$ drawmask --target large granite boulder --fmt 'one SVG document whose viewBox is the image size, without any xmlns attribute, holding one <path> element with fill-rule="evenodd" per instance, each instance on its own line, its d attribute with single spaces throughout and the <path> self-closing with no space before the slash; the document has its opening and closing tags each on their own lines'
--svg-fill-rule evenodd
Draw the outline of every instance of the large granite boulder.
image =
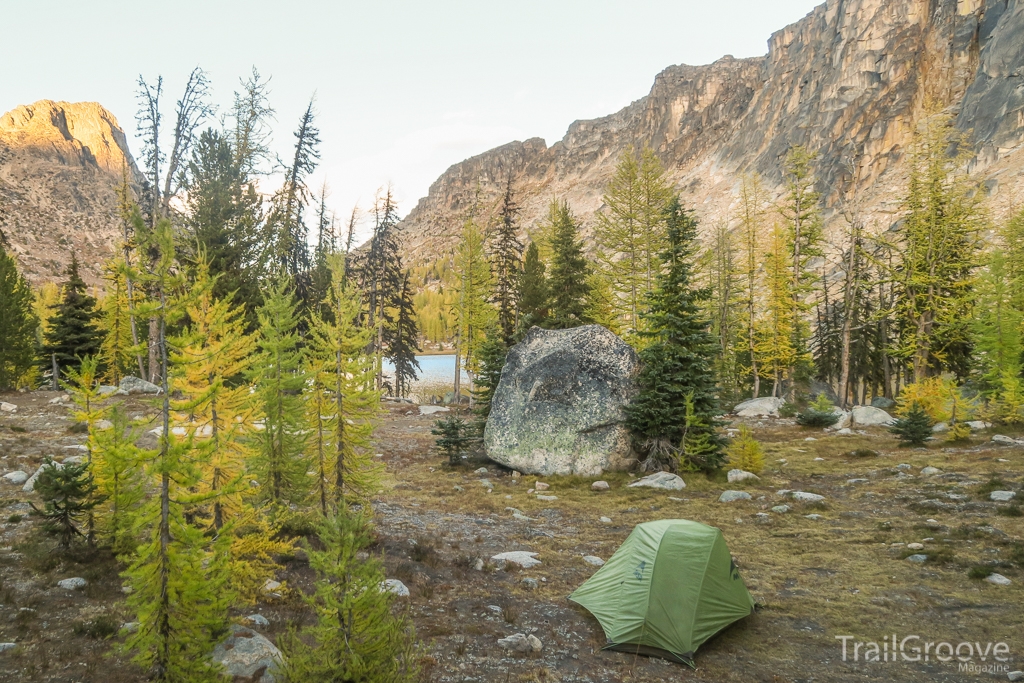
<svg viewBox="0 0 1024 683">
<path fill-rule="evenodd" d="M 275 645 L 265 637 L 253 630 L 237 625 L 232 625 L 230 634 L 214 648 L 212 655 L 213 660 L 223 666 L 225 672 L 234 681 L 242 680 L 254 683 L 275 683 L 275 673 L 277 666 L 282 660 L 282 654 Z"/>
<path fill-rule="evenodd" d="M 603 471 L 627 469 L 635 460 L 629 433 L 624 425 L 624 408 L 635 393 L 635 377 L 640 362 L 632 348 L 608 330 L 598 325 L 590 325 L 566 330 L 544 330 L 533 327 L 523 341 L 512 348 L 493 397 L 484 435 L 484 445 L 489 458 L 517 471 L 545 475 L 561 474 L 598 475 Z"/>
</svg>

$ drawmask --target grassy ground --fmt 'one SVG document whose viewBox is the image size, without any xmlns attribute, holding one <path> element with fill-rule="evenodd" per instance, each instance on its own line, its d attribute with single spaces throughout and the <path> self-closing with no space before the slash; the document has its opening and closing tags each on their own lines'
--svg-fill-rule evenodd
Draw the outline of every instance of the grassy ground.
<svg viewBox="0 0 1024 683">
<path fill-rule="evenodd" d="M 606 474 L 612 490 L 594 493 L 587 478 L 545 478 L 557 500 L 544 503 L 529 492 L 537 479 L 482 462 L 450 470 L 431 449 L 433 416 L 421 416 L 416 405 L 390 404 L 378 436 L 378 452 L 389 468 L 386 486 L 376 504 L 380 545 L 390 576 L 405 581 L 413 594 L 399 605 L 410 612 L 423 643 L 424 678 L 435 681 L 649 681 L 678 680 L 795 682 L 800 681 L 977 681 L 951 662 L 843 662 L 839 635 L 880 642 L 886 635 L 918 635 L 931 641 L 1006 641 L 1011 653 L 1010 671 L 1024 668 L 1024 518 L 1011 516 L 1013 507 L 987 500 L 993 487 L 1022 491 L 1024 447 L 995 446 L 984 433 L 968 444 L 933 443 L 926 449 L 899 449 L 883 430 L 841 438 L 775 421 L 751 424 L 768 453 L 760 482 L 729 485 L 723 475 L 684 474 L 687 487 L 678 493 L 629 488 L 629 473 Z M 660 660 L 602 651 L 604 636 L 595 620 L 565 598 L 595 571 L 581 556 L 609 557 L 637 523 L 664 518 L 688 518 L 721 527 L 760 610 L 728 629 L 699 649 L 696 672 Z M 127 620 L 118 568 L 108 556 L 62 558 L 52 554 L 28 511 L 33 495 L 0 480 L 0 642 L 17 641 L 18 648 L 0 654 L 0 681 L 136 681 L 145 679 L 117 650 L 111 628 Z M 47 404 L 53 393 L 0 396 L 20 406 L 17 414 L 0 414 L 0 467 L 33 472 L 45 455 L 65 456 L 84 438 L 68 430 L 67 408 Z M 298 596 L 314 579 L 300 555 L 283 558 L 278 577 L 293 589 L 285 599 L 237 609 L 238 618 L 258 611 L 271 621 L 263 631 L 270 639 L 310 618 Z M 490 556 L 509 549 L 537 552 L 542 565 L 529 570 L 497 569 Z M 540 654 L 513 655 L 496 646 L 497 639 L 515 633 L 534 633 L 545 645 Z M 776 493 L 784 488 L 824 494 L 825 503 L 802 506 Z M 89 579 L 86 590 L 70 592 L 55 587 L 58 580 L 72 576 Z M 922 543 L 930 561 L 919 565 L 906 561 L 908 543 Z M 726 504 L 717 502 L 722 490 L 746 489 L 754 499 Z M 1011 586 L 996 586 L 971 576 L 997 571 L 1014 581 Z M 127 410 L 145 416 L 149 406 L 132 398 Z M 940 476 L 921 476 L 924 466 L 941 468 Z M 779 515 L 769 508 L 786 503 L 794 509 Z M 871 449 L 877 455 L 851 456 L 856 449 Z"/>
</svg>

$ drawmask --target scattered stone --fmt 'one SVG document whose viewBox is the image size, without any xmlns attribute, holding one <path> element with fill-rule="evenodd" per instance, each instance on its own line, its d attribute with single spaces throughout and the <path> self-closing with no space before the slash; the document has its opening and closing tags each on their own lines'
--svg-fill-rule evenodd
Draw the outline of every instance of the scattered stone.
<svg viewBox="0 0 1024 683">
<path fill-rule="evenodd" d="M 803 502 L 819 502 L 825 500 L 824 496 L 812 493 L 800 491 L 797 491 L 792 494 L 792 499 Z"/>
<path fill-rule="evenodd" d="M 997 573 L 993 573 L 986 577 L 986 581 L 995 585 L 1002 585 L 1004 586 L 1013 584 L 1012 581 L 1006 577 Z"/>
<path fill-rule="evenodd" d="M 418 405 L 419 415 L 429 415 L 451 411 L 448 407 L 432 405 Z"/>
<path fill-rule="evenodd" d="M 682 490 L 686 485 L 682 478 L 677 475 L 666 472 L 658 472 L 653 474 L 646 476 L 628 485 L 630 487 L 647 487 L 665 490 Z"/>
<path fill-rule="evenodd" d="M 1009 681 L 1013 682 L 1018 681 L 1024 681 L 1024 671 L 1018 671 L 1008 672 L 1007 676 Z"/>
<path fill-rule="evenodd" d="M 606 481 L 601 480 L 591 483 L 591 489 L 595 491 L 605 491 L 610 489 L 610 485 Z"/>
<path fill-rule="evenodd" d="M 512 469 L 547 476 L 552 474 L 598 476 L 604 471 L 629 469 L 636 459 L 630 434 L 624 423 L 625 407 L 636 392 L 636 376 L 640 361 L 634 350 L 617 336 L 599 325 L 586 325 L 566 330 L 547 330 L 532 328 L 521 342 L 510 349 L 498 386 L 494 393 L 484 435 L 484 445 L 489 458 Z"/>
<path fill-rule="evenodd" d="M 806 515 L 805 514 L 805 519 L 806 518 L 813 521 L 819 521 L 825 518 L 822 515 L 814 513 Z"/>
<path fill-rule="evenodd" d="M 818 440 L 814 437 L 807 437 L 803 440 L 807 442 L 813 442 Z"/>
<path fill-rule="evenodd" d="M 856 484 L 867 483 L 869 480 L 865 478 L 851 478 L 853 479 L 848 479 L 846 483 L 849 484 Z"/>
<path fill-rule="evenodd" d="M 741 500 L 751 500 L 751 495 L 745 491 L 727 490 L 720 495 L 719 502 L 726 503 Z"/>
<path fill-rule="evenodd" d="M 454 485 L 453 488 L 455 491 L 460 492 L 464 491 L 464 489 L 462 486 L 458 485 Z"/>
<path fill-rule="evenodd" d="M 913 563 L 923 563 L 927 561 L 928 556 L 924 554 L 914 554 L 907 557 L 906 560 Z"/>
<path fill-rule="evenodd" d="M 943 473 L 940 469 L 930 466 L 925 466 L 921 471 L 921 476 L 933 476 Z"/>
<path fill-rule="evenodd" d="M 277 591 L 282 587 L 282 583 L 272 579 L 268 579 L 263 586 L 263 593 L 268 596 L 273 597 L 280 597 L 280 595 Z"/>
<path fill-rule="evenodd" d="M 134 376 L 126 376 L 121 381 L 118 388 L 128 394 L 158 394 L 162 391 L 160 387 L 154 384 Z"/>
<path fill-rule="evenodd" d="M 558 500 L 558 497 L 553 495 L 536 495 L 536 499 L 540 501 L 554 501 Z"/>
<path fill-rule="evenodd" d="M 823 461 L 826 459 L 822 457 L 817 457 L 812 460 L 817 461 Z"/>
<path fill-rule="evenodd" d="M 75 590 L 83 587 L 87 585 L 87 581 L 81 577 L 73 577 L 59 581 L 58 580 L 57 586 L 66 590 Z"/>
<path fill-rule="evenodd" d="M 17 411 L 17 405 L 5 402 L 0 402 L 0 411 L 13 413 Z"/>
<path fill-rule="evenodd" d="M 840 430 L 851 426 L 851 413 L 838 408 L 835 408 L 832 412 L 839 417 L 837 421 L 827 429 L 836 430 Z"/>
<path fill-rule="evenodd" d="M 540 652 L 543 648 L 541 641 L 531 634 L 527 635 L 518 633 L 498 640 L 497 643 L 502 648 L 516 652 L 524 653 L 531 652 Z"/>
<path fill-rule="evenodd" d="M 236 680 L 242 679 L 254 683 L 276 683 L 274 673 L 282 658 L 280 651 L 271 641 L 253 630 L 237 625 L 231 625 L 231 634 L 214 648 L 212 655 L 213 660 L 222 665 L 227 676 Z"/>
<path fill-rule="evenodd" d="M 787 513 L 791 508 L 787 505 L 779 505 L 771 508 L 772 512 L 778 513 L 779 514 L 783 514 Z"/>
<path fill-rule="evenodd" d="M 488 474 L 488 469 L 485 467 L 481 467 L 474 471 L 475 474 Z"/>
<path fill-rule="evenodd" d="M 911 543 L 906 546 L 906 547 L 911 550 L 922 550 L 925 546 L 921 543 Z"/>
<path fill-rule="evenodd" d="M 1018 442 L 1014 439 L 1010 437 L 1003 435 L 997 435 L 999 434 L 991 436 L 991 441 L 996 443 L 1008 445 L 1016 445 Z"/>
<path fill-rule="evenodd" d="M 550 489 L 550 484 L 539 481 L 535 483 L 534 488 L 537 491 L 544 491 Z"/>
<path fill-rule="evenodd" d="M 537 558 L 538 553 L 523 551 L 509 551 L 492 556 L 491 559 L 496 562 L 499 568 L 503 569 L 507 563 L 515 564 L 522 568 L 526 569 L 542 564 Z"/>
<path fill-rule="evenodd" d="M 912 466 L 909 464 L 903 463 L 896 465 L 896 469 L 902 470 L 906 471 L 912 469 Z"/>
<path fill-rule="evenodd" d="M 735 483 L 747 480 L 759 480 L 760 478 L 755 474 L 751 472 L 738 469 L 732 469 L 727 473 L 728 483 Z"/>
<path fill-rule="evenodd" d="M 534 578 L 528 577 L 522 578 L 521 585 L 528 590 L 536 590 L 539 586 L 539 582 Z"/>
<path fill-rule="evenodd" d="M 113 428 L 113 423 L 111 421 L 104 419 L 100 419 L 95 424 L 95 428 L 99 430 L 105 430 Z"/>
<path fill-rule="evenodd" d="M 785 402 L 782 398 L 772 397 L 765 397 L 744 401 L 734 407 L 733 413 L 741 417 L 779 417 L 779 410 Z"/>
<path fill-rule="evenodd" d="M 67 402 L 69 400 L 69 396 L 65 394 L 62 394 L 49 400 L 49 405 L 55 405 Z M 104 387 L 100 387 L 101 391 Z M 116 391 L 116 388 L 113 389 Z"/>
<path fill-rule="evenodd" d="M 852 409 L 851 414 L 852 420 L 854 424 L 871 426 L 885 426 L 890 425 L 896 420 L 888 413 L 882 409 L 870 406 L 857 406 Z"/>
<path fill-rule="evenodd" d="M 770 515 L 766 513 L 762 512 L 755 513 L 755 521 L 759 523 L 770 523 Z"/>
<path fill-rule="evenodd" d="M 998 502 L 1007 502 L 1013 500 L 1016 494 L 1012 491 L 997 490 L 990 493 L 990 500 Z"/>
<path fill-rule="evenodd" d="M 884 410 L 890 410 L 897 405 L 894 400 L 886 397 L 876 396 L 870 402 L 871 407 L 878 408 Z"/>
<path fill-rule="evenodd" d="M 490 480 L 485 478 L 486 479 L 480 479 L 479 482 L 482 486 L 486 488 L 491 489 L 493 488 L 493 484 Z"/>
<path fill-rule="evenodd" d="M 944 433 L 949 431 L 949 425 L 945 422 L 939 422 L 932 426 L 932 433 Z"/>
<path fill-rule="evenodd" d="M 18 485 L 23 485 L 30 476 L 24 471 L 16 470 L 3 475 L 4 480 L 11 484 Z"/>
<path fill-rule="evenodd" d="M 139 627 L 139 622 L 134 621 L 132 622 L 125 622 L 121 624 L 120 630 L 127 634 L 135 633 Z"/>
<path fill-rule="evenodd" d="M 119 387 L 107 385 L 102 385 L 97 388 L 97 393 L 101 396 L 105 396 L 115 394 L 119 391 Z"/>
<path fill-rule="evenodd" d="M 401 581 L 397 579 L 385 579 L 381 585 L 381 589 L 394 594 L 399 597 L 410 597 L 410 592 L 407 586 Z"/>
<path fill-rule="evenodd" d="M 849 435 L 853 435 L 853 432 L 850 428 L 847 427 L 839 429 L 836 433 L 838 435 L 847 436 Z"/>
<path fill-rule="evenodd" d="M 253 625 L 266 627 L 269 626 L 269 622 L 266 617 L 260 614 L 253 614 L 246 617 L 245 618 L 246 621 L 253 624 Z"/>
<path fill-rule="evenodd" d="M 4 642 L 0 644 L 0 652 L 2 652 L 13 649 L 17 646 L 16 643 L 10 642 Z M 1013 680 L 1015 679 L 1010 679 Z"/>
<path fill-rule="evenodd" d="M 972 421 L 967 421 L 966 423 L 971 429 L 976 431 L 980 430 L 989 429 L 992 427 L 992 423 L 987 422 L 979 420 L 974 420 Z"/>
<path fill-rule="evenodd" d="M 610 524 L 613 522 L 612 521 L 609 517 L 603 516 L 599 518 L 599 522 L 606 524 Z"/>
<path fill-rule="evenodd" d="M 599 557 L 591 555 L 583 556 L 583 561 L 588 564 L 594 566 L 599 567 L 604 565 L 605 561 Z"/>
</svg>

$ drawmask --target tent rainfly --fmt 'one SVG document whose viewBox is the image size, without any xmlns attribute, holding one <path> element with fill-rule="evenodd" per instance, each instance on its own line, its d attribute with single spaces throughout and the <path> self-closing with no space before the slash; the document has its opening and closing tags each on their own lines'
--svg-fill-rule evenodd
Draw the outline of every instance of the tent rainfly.
<svg viewBox="0 0 1024 683">
<path fill-rule="evenodd" d="M 754 601 L 741 578 L 720 529 L 687 520 L 659 520 L 638 525 L 611 558 L 568 598 L 592 613 L 602 626 L 609 642 L 604 649 L 661 657 L 694 667 L 694 653 L 699 646 L 730 624 L 752 613 Z"/>
</svg>

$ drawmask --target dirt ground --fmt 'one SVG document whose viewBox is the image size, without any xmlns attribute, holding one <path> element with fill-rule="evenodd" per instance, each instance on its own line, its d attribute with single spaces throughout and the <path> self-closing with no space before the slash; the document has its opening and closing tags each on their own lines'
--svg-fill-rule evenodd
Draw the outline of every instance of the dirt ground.
<svg viewBox="0 0 1024 683">
<path fill-rule="evenodd" d="M 951 681 L 1006 680 L 1006 671 L 1024 669 L 1024 521 L 1010 504 L 989 502 L 990 489 L 1015 490 L 1024 499 L 1024 447 L 996 445 L 984 431 L 966 445 L 935 441 L 927 449 L 900 449 L 883 429 L 843 437 L 800 428 L 785 420 L 747 421 L 767 449 L 766 467 L 759 481 L 730 484 L 721 475 L 683 474 L 688 487 L 678 493 L 628 487 L 630 473 L 605 475 L 610 491 L 592 492 L 590 478 L 546 477 L 555 501 L 539 501 L 530 490 L 538 478 L 514 473 L 483 461 L 452 470 L 432 450 L 431 425 L 438 415 L 423 416 L 416 405 L 389 404 L 376 440 L 389 477 L 376 505 L 379 543 L 390 577 L 402 580 L 412 592 L 398 607 L 409 611 L 423 645 L 425 680 L 522 682 L 701 681 Z M 660 660 L 600 650 L 605 640 L 597 621 L 565 598 L 597 569 L 583 561 L 584 554 L 608 559 L 637 523 L 664 518 L 689 518 L 721 528 L 759 610 L 721 633 L 698 650 L 696 671 Z M 103 554 L 67 560 L 49 552 L 52 542 L 42 536 L 28 504 L 36 496 L 0 479 L 0 641 L 18 644 L 0 655 L 0 681 L 144 681 L 144 675 L 117 651 L 116 627 L 128 620 L 116 562 Z M 19 409 L 16 413 L 0 413 L 0 475 L 17 469 L 32 474 L 46 455 L 59 459 L 75 453 L 85 437 L 70 430 L 69 408 L 49 403 L 55 392 L 0 395 Z M 890 641 L 893 636 L 935 642 L 1007 643 L 1008 662 L 974 659 L 975 664 L 1005 668 L 962 671 L 957 662 L 863 661 L 851 661 L 854 641 Z M 260 612 L 271 624 L 259 630 L 272 639 L 309 618 L 298 596 L 315 578 L 299 553 L 284 559 L 277 577 L 291 589 L 285 597 L 238 611 L 237 617 Z M 529 570 L 497 569 L 490 556 L 511 549 L 536 552 L 542 564 Z M 535 634 L 545 645 L 540 653 L 520 656 L 501 649 L 495 641 L 513 633 Z M 801 490 L 825 495 L 823 503 L 799 504 L 777 492 L 781 490 Z M 968 575 L 980 564 L 1012 580 L 1002 587 Z M 126 411 L 144 421 L 155 411 L 143 400 L 130 397 Z M 753 500 L 718 503 L 725 489 L 745 489 Z M 57 580 L 83 576 L 89 585 L 73 592 L 57 587 Z M 908 562 L 909 543 L 921 543 L 928 562 Z M 851 636 L 846 662 L 839 636 Z M 940 475 L 922 475 L 925 466 L 940 468 Z M 783 514 L 770 509 L 784 503 L 792 508 Z M 852 455 L 856 449 L 871 449 L 875 455 Z"/>
</svg>

